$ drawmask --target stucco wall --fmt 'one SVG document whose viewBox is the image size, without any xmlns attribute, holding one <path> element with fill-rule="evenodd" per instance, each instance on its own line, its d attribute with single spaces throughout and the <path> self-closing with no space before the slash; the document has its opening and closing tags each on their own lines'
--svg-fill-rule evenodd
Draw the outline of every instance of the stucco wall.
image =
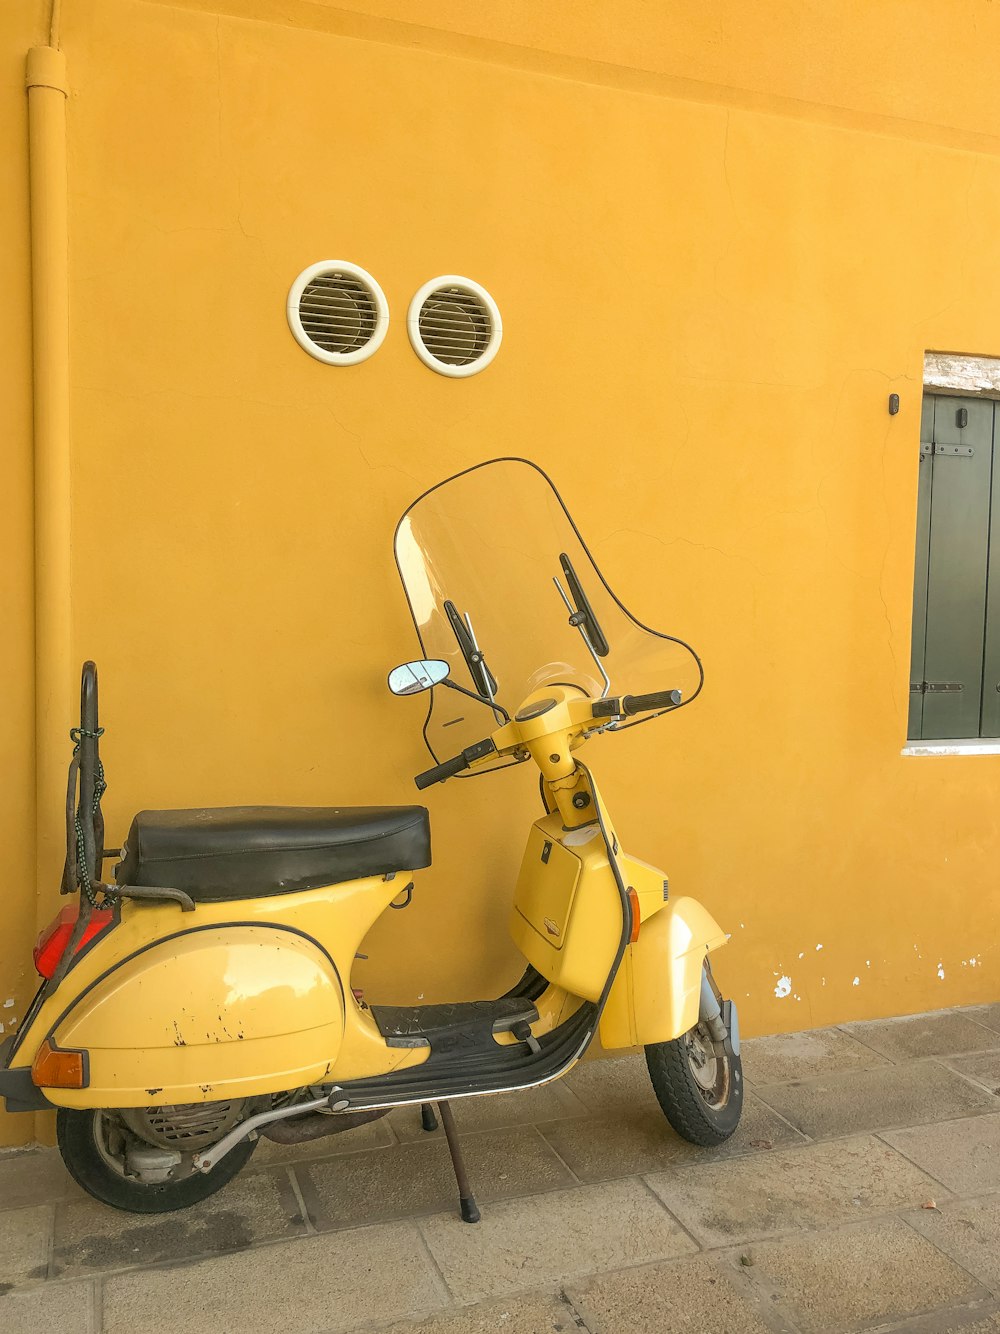
<svg viewBox="0 0 1000 1334">
<path fill-rule="evenodd" d="M 425 766 L 416 704 L 387 696 L 384 669 L 416 648 L 390 554 L 392 525 L 424 486 L 492 454 L 524 452 L 551 472 L 615 588 L 642 618 L 688 637 L 706 662 L 707 689 L 692 710 L 588 749 L 627 845 L 705 902 L 734 937 L 717 970 L 755 1033 L 997 998 L 999 757 L 904 758 L 921 377 L 925 348 L 997 354 L 1000 271 L 993 261 L 1000 220 L 1000 87 L 976 51 L 997 38 L 995 7 L 982 3 L 820 7 L 798 0 L 755 7 L 754 24 L 723 5 L 716 35 L 692 7 L 557 5 L 511 7 L 486 21 L 482 6 L 427 4 L 419 31 L 401 22 L 411 6 L 242 3 L 65 2 L 61 40 L 68 59 L 72 349 L 74 647 L 100 665 L 109 836 L 121 835 L 137 807 L 262 802 L 357 804 L 413 801 L 412 774 Z M 0 939 L 0 997 L 28 1003 L 30 935 L 55 910 L 58 866 L 37 912 L 31 878 L 30 408 L 22 55 L 40 36 L 42 6 L 18 2 L 4 9 L 2 142 L 12 184 L 0 206 L 10 355 L 0 360 L 15 423 L 5 452 L 4 609 L 10 677 L 3 838 L 11 846 L 10 928 Z M 430 790 L 436 866 L 419 877 L 412 909 L 377 926 L 358 980 L 388 1001 L 485 993 L 509 984 L 520 968 L 505 933 L 511 882 L 538 798 L 529 773 Z M 375 274 L 391 303 L 390 335 L 371 362 L 339 370 L 310 359 L 288 334 L 283 301 L 296 273 L 318 258 L 350 258 Z M 433 375 L 411 353 L 404 328 L 408 298 L 427 278 L 453 271 L 481 280 L 501 305 L 506 337 L 494 365 L 464 383 Z M 23 1133 L 0 1117 L 0 1143 Z"/>
</svg>

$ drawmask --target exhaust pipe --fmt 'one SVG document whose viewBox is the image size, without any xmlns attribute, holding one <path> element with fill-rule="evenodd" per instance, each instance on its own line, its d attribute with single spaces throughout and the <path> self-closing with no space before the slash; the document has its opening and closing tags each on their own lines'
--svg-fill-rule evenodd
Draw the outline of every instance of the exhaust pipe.
<svg viewBox="0 0 1000 1334">
<path fill-rule="evenodd" d="M 193 1164 L 198 1171 L 206 1174 L 239 1143 L 251 1135 L 261 1133 L 277 1142 L 290 1143 L 317 1138 L 323 1133 L 334 1133 L 351 1128 L 384 1114 L 389 1108 L 380 1108 L 373 1112 L 358 1112 L 347 1115 L 329 1112 L 332 1094 L 302 1103 L 262 1112 L 250 1117 L 220 1139 L 217 1143 L 194 1155 Z M 311 1125 L 302 1136 L 296 1134 L 294 1125 L 287 1128 L 288 1138 L 281 1137 L 285 1129 L 283 1122 L 294 1120 L 307 1120 Z M 328 1129 L 319 1132 L 315 1127 L 319 1122 L 330 1123 Z M 327 1109 L 327 1114 L 320 1114 L 320 1109 Z"/>
<path fill-rule="evenodd" d="M 276 1143 L 290 1145 L 312 1141 L 330 1135 L 349 1130 L 378 1119 L 387 1114 L 389 1107 L 354 1113 L 325 1113 L 315 1112 L 284 1120 L 275 1121 L 261 1128 L 260 1134 Z"/>
</svg>

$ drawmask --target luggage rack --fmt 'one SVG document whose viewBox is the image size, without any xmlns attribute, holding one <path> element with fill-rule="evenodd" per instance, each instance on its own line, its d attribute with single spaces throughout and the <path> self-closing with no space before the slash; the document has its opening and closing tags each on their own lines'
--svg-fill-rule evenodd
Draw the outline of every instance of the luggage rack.
<svg viewBox="0 0 1000 1334">
<path fill-rule="evenodd" d="M 89 659 L 82 667 L 80 724 L 69 731 L 74 747 L 68 771 L 65 812 L 66 826 L 66 852 L 60 889 L 62 895 L 80 894 L 80 907 L 72 933 L 49 984 L 52 990 L 58 987 L 72 964 L 96 910 L 113 910 L 122 898 L 175 901 L 186 911 L 193 911 L 196 905 L 185 892 L 168 887 L 117 885 L 102 880 L 103 862 L 120 858 L 121 848 L 105 848 L 105 826 L 101 803 L 107 785 L 100 755 L 100 739 L 105 730 L 99 724 L 97 666 Z"/>
</svg>

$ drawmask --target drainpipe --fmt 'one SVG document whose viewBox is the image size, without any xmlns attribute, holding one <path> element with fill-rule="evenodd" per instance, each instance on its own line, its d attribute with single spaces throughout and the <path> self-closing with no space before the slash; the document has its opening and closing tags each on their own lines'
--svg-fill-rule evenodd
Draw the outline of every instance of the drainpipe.
<svg viewBox="0 0 1000 1334">
<path fill-rule="evenodd" d="M 71 508 L 69 414 L 68 221 L 66 123 L 66 56 L 57 48 L 58 2 L 54 0 L 50 44 L 28 51 L 26 78 L 28 100 L 33 391 L 34 511 L 36 913 L 47 917 L 62 861 L 64 787 L 62 742 L 74 716 L 71 658 Z"/>
</svg>

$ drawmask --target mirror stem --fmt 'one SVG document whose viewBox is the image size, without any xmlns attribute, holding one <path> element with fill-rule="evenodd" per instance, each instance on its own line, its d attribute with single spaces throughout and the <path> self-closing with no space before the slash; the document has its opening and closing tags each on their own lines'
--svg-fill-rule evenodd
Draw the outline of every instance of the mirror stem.
<svg viewBox="0 0 1000 1334">
<path fill-rule="evenodd" d="M 502 715 L 505 723 L 510 723 L 510 714 L 496 701 L 470 691 L 446 677 L 440 684 L 458 692 L 491 708 Z"/>
</svg>

